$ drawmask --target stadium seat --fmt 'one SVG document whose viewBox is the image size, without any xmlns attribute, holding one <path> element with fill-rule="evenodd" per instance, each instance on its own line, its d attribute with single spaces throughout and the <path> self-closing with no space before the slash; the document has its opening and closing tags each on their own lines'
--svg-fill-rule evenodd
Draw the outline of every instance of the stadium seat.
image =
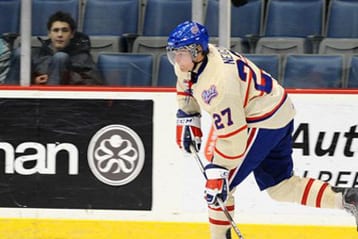
<svg viewBox="0 0 358 239">
<path fill-rule="evenodd" d="M 152 86 L 154 57 L 152 54 L 128 53 L 101 53 L 98 57 L 97 65 L 99 70 L 103 77 L 107 85 L 116 86 Z"/>
<path fill-rule="evenodd" d="M 301 1 L 293 0 L 269 0 L 267 4 L 266 17 L 264 24 L 264 36 L 269 37 L 306 37 L 310 35 L 323 35 L 326 4 L 325 0 L 299 0 Z"/>
<path fill-rule="evenodd" d="M 254 52 L 266 54 L 270 52 L 261 50 L 264 48 L 269 48 L 271 53 L 277 48 L 277 53 L 282 54 L 295 53 L 311 53 L 317 50 L 317 42 L 315 37 L 323 35 L 326 6 L 326 0 L 269 0 L 267 4 L 266 13 L 266 17 L 264 21 L 263 38 L 260 39 L 256 46 L 262 46 Z"/>
<path fill-rule="evenodd" d="M 134 40 L 132 52 L 139 53 L 144 53 L 146 52 L 159 54 L 161 53 L 165 53 L 167 44 L 168 37 L 162 36 L 156 36 L 152 37 L 148 36 L 139 36 Z"/>
<path fill-rule="evenodd" d="M 0 0 L 0 34 L 1 34 L 9 32 L 19 33 L 20 27 L 20 5 L 21 1 L 19 0 Z"/>
<path fill-rule="evenodd" d="M 254 63 L 259 67 L 264 70 L 268 73 L 274 78 L 278 81 L 279 81 L 280 73 L 280 55 L 278 54 L 244 54 L 244 56 L 251 60 Z"/>
<path fill-rule="evenodd" d="M 258 40 L 256 47 L 255 53 L 260 54 L 273 54 L 271 53 L 283 55 L 290 54 L 301 54 L 309 52 L 310 47 L 309 47 L 306 39 L 305 38 L 291 37 L 293 38 L 277 37 L 263 37 Z"/>
<path fill-rule="evenodd" d="M 354 54 L 358 54 L 358 38 L 325 38 L 321 41 L 318 54 L 348 54 L 346 55 Z"/>
<path fill-rule="evenodd" d="M 32 0 L 32 36 L 45 36 L 48 34 L 47 23 L 49 16 L 56 12 L 60 10 L 71 14 L 71 15 L 78 24 L 79 16 L 79 0 Z"/>
<path fill-rule="evenodd" d="M 246 52 L 246 49 L 245 51 L 242 43 L 243 39 L 239 37 L 231 37 L 230 42 L 231 46 L 230 47 L 231 50 L 239 53 Z M 210 37 L 209 40 L 210 43 L 217 46 L 219 45 L 219 37 Z"/>
<path fill-rule="evenodd" d="M 347 87 L 350 88 L 358 88 L 358 55 L 354 56 L 352 56 L 349 69 L 348 72 L 347 83 Z"/>
<path fill-rule="evenodd" d="M 326 32 L 325 37 L 330 38 L 358 38 L 358 1 L 354 0 L 330 0 L 327 18 L 327 28 Z"/>
<path fill-rule="evenodd" d="M 120 36 L 125 33 L 138 33 L 138 28 L 139 6 L 138 0 L 124 0 L 120 1 L 116 0 L 87 0 L 84 7 L 83 26 L 83 31 L 90 36 Z"/>
<path fill-rule="evenodd" d="M 327 19 L 327 25 L 326 30 L 325 37 L 320 44 L 319 51 L 320 54 L 345 54 L 347 61 L 351 55 L 358 53 L 358 21 L 353 19 L 358 19 L 358 1 L 354 0 L 330 0 L 329 5 Z"/>
<path fill-rule="evenodd" d="M 143 21 L 140 27 L 142 31 L 140 35 L 134 41 L 133 45 L 132 52 L 146 52 L 151 51 L 157 53 L 161 53 L 165 52 L 166 42 L 168 36 L 173 29 L 180 23 L 191 19 L 192 0 L 145 0 L 143 5 L 144 9 L 142 17 Z"/>
<path fill-rule="evenodd" d="M 147 0 L 145 6 L 143 27 L 140 29 L 143 29 L 142 36 L 168 36 L 171 31 L 180 23 L 191 19 L 192 12 L 192 0 Z"/>
<path fill-rule="evenodd" d="M 284 62 L 283 79 L 283 86 L 287 88 L 339 88 L 343 87 L 344 61 L 344 57 L 341 55 L 329 55 L 307 54 L 301 55 L 287 55 Z"/>
<path fill-rule="evenodd" d="M 95 62 L 97 62 L 98 56 L 100 53 L 105 52 L 112 52 L 114 53 L 124 51 L 122 45 L 121 47 L 120 39 L 119 37 L 107 36 L 88 36 L 90 37 L 91 45 L 91 53 L 93 58 Z"/>
<path fill-rule="evenodd" d="M 111 52 L 127 51 L 127 44 L 124 40 L 133 35 L 138 35 L 139 15 L 139 10 L 140 8 L 138 0 L 124 0 L 120 1 L 114 0 L 86 0 L 83 13 L 83 32 L 90 36 L 92 45 L 92 52 L 97 55 L 101 52 L 106 52 L 113 51 Z"/>
<path fill-rule="evenodd" d="M 254 51 L 257 40 L 260 35 L 261 35 L 263 26 L 264 6 L 264 0 L 249 0 L 245 5 L 238 7 L 231 6 L 231 37 L 236 38 L 235 45 L 241 49 L 234 49 L 235 51 L 242 52 L 250 52 Z M 210 35 L 216 37 L 218 36 L 219 28 L 219 0 L 208 0 L 206 11 L 205 24 L 207 27 Z M 246 19 L 250 19 L 249 21 Z"/>
<path fill-rule="evenodd" d="M 157 79 L 155 83 L 155 86 L 168 87 L 175 87 L 176 85 L 176 76 L 174 72 L 174 68 L 172 64 L 170 63 L 166 54 L 162 54 L 158 56 L 156 66 L 156 77 Z"/>
<path fill-rule="evenodd" d="M 246 4 L 239 7 L 231 6 L 231 37 L 240 37 L 242 38 L 248 35 L 260 35 L 262 30 L 263 19 L 264 13 L 264 0 L 251 0 Z M 218 36 L 219 26 L 219 0 L 208 0 L 205 21 L 208 31 L 211 36 Z"/>
</svg>

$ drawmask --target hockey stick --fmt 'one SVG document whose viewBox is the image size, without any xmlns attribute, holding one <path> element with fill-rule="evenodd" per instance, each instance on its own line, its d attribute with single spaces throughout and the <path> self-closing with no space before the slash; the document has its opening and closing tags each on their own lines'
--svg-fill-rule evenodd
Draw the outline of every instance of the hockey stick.
<svg viewBox="0 0 358 239">
<path fill-rule="evenodd" d="M 235 232 L 239 238 L 240 239 L 244 239 L 243 235 L 242 234 L 234 220 L 226 207 L 221 199 L 222 198 L 217 198 L 217 201 L 220 207 L 223 211 L 225 215 L 230 223 Z M 190 146 L 190 150 L 192 155 L 195 159 L 203 176 L 207 179 L 207 177 L 205 173 L 203 162 L 202 162 L 200 157 L 197 153 L 194 147 L 195 146 Z"/>
</svg>

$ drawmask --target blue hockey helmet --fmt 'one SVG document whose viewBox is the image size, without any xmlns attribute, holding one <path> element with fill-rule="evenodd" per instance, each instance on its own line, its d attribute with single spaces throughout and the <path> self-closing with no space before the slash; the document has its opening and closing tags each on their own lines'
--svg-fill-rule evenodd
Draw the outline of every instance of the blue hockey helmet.
<svg viewBox="0 0 358 239">
<path fill-rule="evenodd" d="M 201 46 L 202 49 L 201 52 L 206 53 L 208 52 L 208 48 L 209 36 L 206 28 L 202 25 L 196 22 L 190 21 L 185 21 L 177 26 L 170 34 L 168 39 L 167 48 L 167 53 L 169 61 L 174 65 L 175 63 L 175 52 L 182 50 L 187 51 L 190 55 L 192 62 L 195 58 L 199 52 L 198 46 Z"/>
<path fill-rule="evenodd" d="M 208 50 L 209 36 L 206 27 L 196 22 L 190 21 L 185 21 L 177 26 L 169 35 L 167 49 L 172 50 L 193 45 L 200 45 L 202 48 L 203 52 L 207 52 Z"/>
</svg>

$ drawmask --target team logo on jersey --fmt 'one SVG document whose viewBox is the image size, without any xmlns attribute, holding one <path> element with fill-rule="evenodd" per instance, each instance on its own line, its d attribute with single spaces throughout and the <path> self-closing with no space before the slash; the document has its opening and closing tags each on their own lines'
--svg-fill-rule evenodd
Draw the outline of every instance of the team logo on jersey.
<svg viewBox="0 0 358 239">
<path fill-rule="evenodd" d="M 109 125 L 99 130 L 92 138 L 89 144 L 88 151 L 88 162 L 91 170 L 98 180 L 106 184 L 117 186 L 127 184 L 135 179 L 143 168 L 145 156 L 143 143 L 139 136 L 131 129 L 122 125 Z"/>
<path fill-rule="evenodd" d="M 217 96 L 218 94 L 217 90 L 215 85 L 212 85 L 208 90 L 204 90 L 202 93 L 202 97 L 204 102 L 208 104 L 210 104 L 211 100 Z"/>
</svg>

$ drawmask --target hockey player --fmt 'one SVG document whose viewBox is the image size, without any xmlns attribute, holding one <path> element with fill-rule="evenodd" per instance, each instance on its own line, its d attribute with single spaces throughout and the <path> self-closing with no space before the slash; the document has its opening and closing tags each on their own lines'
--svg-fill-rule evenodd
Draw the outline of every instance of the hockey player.
<svg viewBox="0 0 358 239">
<path fill-rule="evenodd" d="M 208 214 L 212 239 L 230 239 L 230 223 L 218 205 L 217 198 L 222 200 L 230 213 L 234 214 L 234 190 L 252 171 L 260 190 L 265 190 L 273 199 L 284 202 L 290 202 L 320 208 L 330 208 L 345 209 L 354 215 L 358 223 L 358 188 L 338 188 L 332 187 L 326 183 L 312 178 L 302 178 L 293 174 L 292 146 L 291 144 L 295 109 L 285 90 L 270 74 L 259 68 L 252 62 L 242 55 L 223 48 L 218 48 L 208 43 L 209 37 L 206 28 L 201 24 L 191 21 L 187 21 L 178 25 L 169 35 L 167 49 L 168 58 L 174 66 L 174 70 L 177 77 L 177 99 L 179 108 L 177 112 L 177 143 L 179 147 L 189 152 L 193 143 L 198 152 L 200 146 L 202 134 L 200 127 L 200 118 L 201 110 L 205 111 L 211 116 L 217 138 L 212 160 L 205 168 L 207 179 L 205 187 L 205 198 L 208 204 Z"/>
</svg>

